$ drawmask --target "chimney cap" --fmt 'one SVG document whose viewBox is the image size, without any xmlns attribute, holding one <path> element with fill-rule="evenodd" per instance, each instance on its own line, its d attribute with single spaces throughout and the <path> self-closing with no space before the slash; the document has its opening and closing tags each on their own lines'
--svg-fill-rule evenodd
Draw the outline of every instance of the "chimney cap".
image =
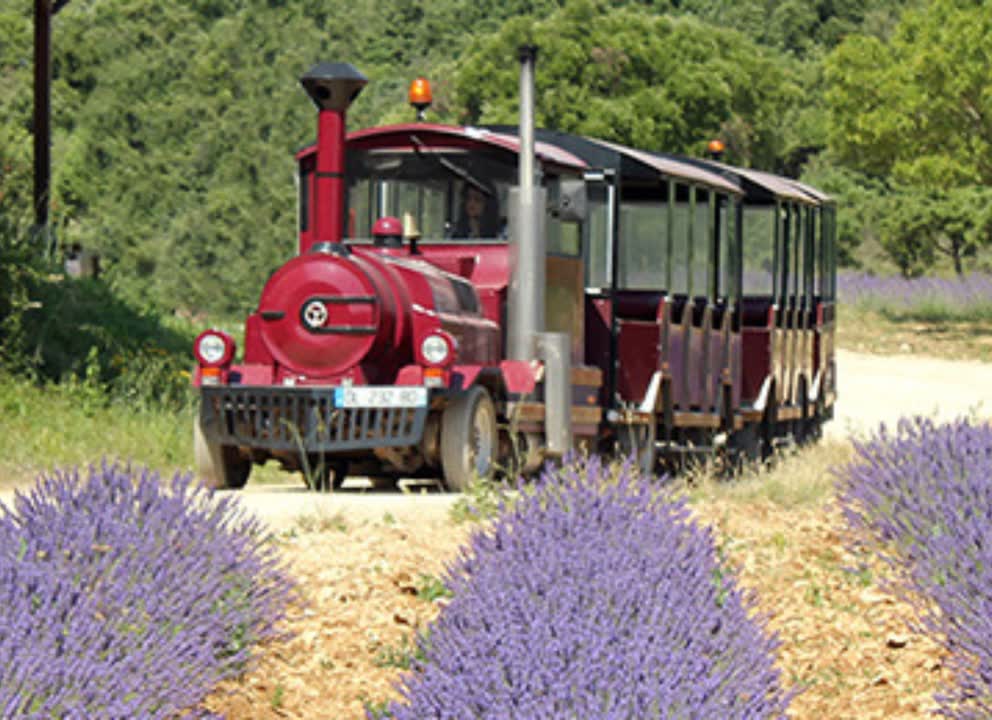
<svg viewBox="0 0 992 720">
<path fill-rule="evenodd" d="M 350 63 L 338 63 L 322 62 L 313 66 L 300 79 L 301 84 L 319 110 L 345 111 L 368 82 L 367 78 Z"/>
</svg>

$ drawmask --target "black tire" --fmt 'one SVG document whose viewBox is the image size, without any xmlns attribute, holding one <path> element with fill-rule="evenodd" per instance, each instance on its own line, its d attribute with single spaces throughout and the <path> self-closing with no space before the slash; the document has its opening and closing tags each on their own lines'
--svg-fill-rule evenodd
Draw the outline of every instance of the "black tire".
<svg viewBox="0 0 992 720">
<path fill-rule="evenodd" d="M 622 457 L 633 455 L 635 465 L 643 476 L 650 477 L 655 473 L 657 461 L 656 436 L 656 423 L 652 422 L 646 425 L 632 425 L 620 427 L 618 431 L 617 448 Z"/>
<path fill-rule="evenodd" d="M 480 386 L 473 386 L 463 393 L 458 394 L 450 400 L 442 415 L 441 424 L 441 461 L 444 485 L 451 492 L 464 492 L 474 480 L 490 480 L 495 472 L 498 443 L 498 428 L 494 404 L 487 390 Z"/>
<path fill-rule="evenodd" d="M 213 489 L 241 489 L 246 485 L 251 471 L 251 461 L 241 456 L 235 447 L 221 445 L 207 440 L 198 417 L 194 422 L 194 452 L 197 475 L 204 486 Z"/>
</svg>

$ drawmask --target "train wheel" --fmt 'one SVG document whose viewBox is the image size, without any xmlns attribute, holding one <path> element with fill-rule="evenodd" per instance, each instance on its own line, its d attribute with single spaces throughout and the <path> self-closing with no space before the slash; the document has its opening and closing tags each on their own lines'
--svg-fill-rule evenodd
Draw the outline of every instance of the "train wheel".
<svg viewBox="0 0 992 720">
<path fill-rule="evenodd" d="M 653 475 L 656 469 L 657 456 L 656 445 L 656 424 L 652 422 L 646 425 L 629 425 L 619 429 L 617 443 L 619 453 L 624 456 L 633 455 L 635 464 L 642 475 L 647 476 Z"/>
<path fill-rule="evenodd" d="M 498 434 L 495 407 L 487 390 L 480 386 L 473 386 L 467 392 L 459 394 L 449 403 L 442 416 L 441 433 L 441 461 L 445 487 L 450 491 L 463 493 L 474 479 L 489 479 L 495 471 Z"/>
<path fill-rule="evenodd" d="M 194 422 L 194 454 L 197 473 L 203 485 L 213 489 L 242 489 L 247 482 L 251 468 L 251 461 L 240 456 L 236 448 L 207 441 L 198 418 Z"/>
</svg>

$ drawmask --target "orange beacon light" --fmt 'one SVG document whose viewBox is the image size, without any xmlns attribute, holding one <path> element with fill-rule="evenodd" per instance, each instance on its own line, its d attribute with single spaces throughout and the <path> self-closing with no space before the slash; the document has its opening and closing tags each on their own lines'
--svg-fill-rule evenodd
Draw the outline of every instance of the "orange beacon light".
<svg viewBox="0 0 992 720">
<path fill-rule="evenodd" d="M 425 112 L 432 102 L 432 93 L 430 83 L 426 78 L 418 77 L 411 83 L 408 96 L 410 104 L 417 110 L 417 121 L 423 121 Z"/>
</svg>

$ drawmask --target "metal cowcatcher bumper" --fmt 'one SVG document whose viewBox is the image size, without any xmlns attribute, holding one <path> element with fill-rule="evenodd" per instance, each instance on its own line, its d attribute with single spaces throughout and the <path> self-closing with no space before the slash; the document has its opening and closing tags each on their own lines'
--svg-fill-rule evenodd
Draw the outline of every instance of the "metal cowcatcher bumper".
<svg viewBox="0 0 992 720">
<path fill-rule="evenodd" d="M 202 386 L 201 391 L 200 421 L 205 435 L 210 441 L 225 445 L 273 450 L 291 450 L 307 452 L 331 452 L 414 445 L 421 441 L 428 412 L 428 407 L 336 407 L 334 388 Z"/>
</svg>

